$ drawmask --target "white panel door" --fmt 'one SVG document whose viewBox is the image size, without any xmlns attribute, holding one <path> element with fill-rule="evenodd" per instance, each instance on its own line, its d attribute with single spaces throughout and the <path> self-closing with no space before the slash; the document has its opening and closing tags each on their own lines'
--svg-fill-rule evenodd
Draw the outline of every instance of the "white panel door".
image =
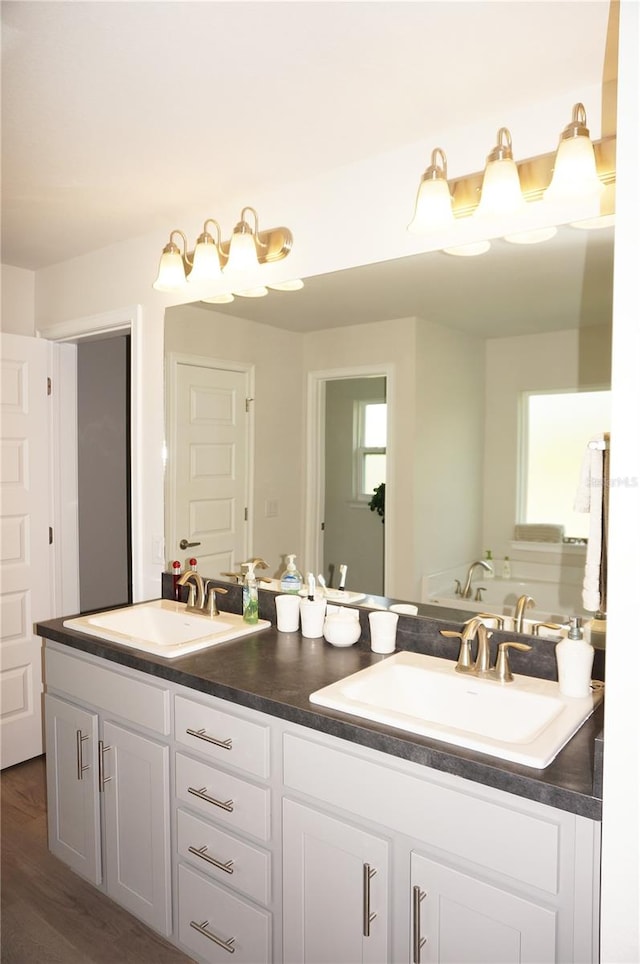
<svg viewBox="0 0 640 964">
<path fill-rule="evenodd" d="M 556 911 L 478 879 L 465 872 L 449 867 L 412 852 L 411 859 L 413 958 L 415 964 L 537 964 L 556 961 Z"/>
<path fill-rule="evenodd" d="M 0 572 L 1 576 L 0 605 L 0 739 L 2 768 L 43 753 L 41 640 L 32 633 L 33 622 L 52 617 L 51 550 L 49 543 L 50 507 L 49 419 L 47 382 L 50 348 L 46 341 L 15 335 L 1 334 L 0 518 L 1 534 Z"/>
<path fill-rule="evenodd" d="M 248 551 L 246 509 L 248 505 L 249 418 L 247 413 L 248 373 L 200 366 L 179 361 L 176 366 L 170 421 L 180 431 L 172 431 L 170 441 L 170 470 L 174 483 L 169 489 L 175 493 L 175 505 L 169 507 L 168 555 L 170 559 L 184 559 L 192 554 L 197 557 L 200 570 L 209 577 L 232 571 L 245 559 Z M 198 544 L 192 549 L 180 549 L 180 540 Z"/>
<path fill-rule="evenodd" d="M 389 890 L 387 841 L 352 825 L 285 798 L 283 802 L 283 907 L 284 961 L 290 964 L 380 964 L 390 961 L 388 950 L 388 916 Z"/>
</svg>

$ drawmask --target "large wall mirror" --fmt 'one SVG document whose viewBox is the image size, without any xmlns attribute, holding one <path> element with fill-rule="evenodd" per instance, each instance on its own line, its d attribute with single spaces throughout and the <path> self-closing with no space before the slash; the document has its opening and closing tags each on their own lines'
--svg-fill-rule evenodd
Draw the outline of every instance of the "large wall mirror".
<svg viewBox="0 0 640 964">
<path fill-rule="evenodd" d="M 504 556 L 510 556 L 513 594 L 531 574 L 557 586 L 556 600 L 538 607 L 556 616 L 578 612 L 585 548 L 569 544 L 529 546 L 521 555 L 514 545 L 515 525 L 522 522 L 523 400 L 538 393 L 600 392 L 610 387 L 613 253 L 613 227 L 587 231 L 564 226 L 550 242 L 517 246 L 498 239 L 481 258 L 457 258 L 434 252 L 309 278 L 300 292 L 273 292 L 261 299 L 238 298 L 230 305 L 191 304 L 168 309 L 165 322 L 165 350 L 168 368 L 180 357 L 247 372 L 253 418 L 250 431 L 253 460 L 248 481 L 249 521 L 246 549 L 268 560 L 271 574 L 280 571 L 286 553 L 295 552 L 303 569 L 313 563 L 303 556 L 323 538 L 308 530 L 322 522 L 316 507 L 323 478 L 317 462 L 321 432 L 332 436 L 339 430 L 335 421 L 319 427 L 309 417 L 314 405 L 311 387 L 346 378 L 385 378 L 388 406 L 388 478 L 385 522 L 355 499 L 352 512 L 379 540 L 353 535 L 347 559 L 323 559 L 325 577 L 337 562 L 349 563 L 350 587 L 370 593 L 380 588 L 359 584 L 359 554 L 383 553 L 385 590 L 389 597 L 425 602 L 429 597 L 454 597 L 454 579 L 464 579 L 469 565 L 491 550 L 500 584 Z M 491 609 L 494 584 L 478 579 L 486 588 L 482 600 L 465 600 L 464 609 Z M 168 408 L 169 466 L 172 460 L 171 441 L 185 431 Z M 168 513 L 177 503 L 169 471 L 166 497 Z M 168 540 L 167 553 L 180 559 L 186 554 Z M 578 438 L 578 453 L 585 448 L 589 438 Z M 576 455 L 575 476 L 577 487 L 581 466 Z M 199 542 L 196 524 L 187 535 Z"/>
</svg>

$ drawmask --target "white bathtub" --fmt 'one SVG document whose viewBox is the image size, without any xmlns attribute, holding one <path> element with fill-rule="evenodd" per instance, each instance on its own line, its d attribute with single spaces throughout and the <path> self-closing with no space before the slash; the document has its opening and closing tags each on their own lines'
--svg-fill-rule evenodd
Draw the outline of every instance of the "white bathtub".
<svg viewBox="0 0 640 964">
<path fill-rule="evenodd" d="M 543 622 L 567 623 L 570 616 L 588 617 L 582 607 L 581 590 L 580 585 L 568 585 L 532 580 L 523 581 L 495 579 L 472 584 L 472 598 L 464 599 L 451 593 L 434 593 L 425 601 L 430 605 L 447 607 L 476 613 L 480 611 L 513 618 L 518 598 L 523 595 L 531 595 L 535 604 L 525 612 L 525 632 L 531 632 L 531 624 Z M 566 634 L 541 629 L 540 634 L 551 638 Z M 482 584 L 485 588 L 480 602 L 474 598 L 477 589 Z M 505 620 L 505 629 L 513 629 L 513 620 Z"/>
</svg>

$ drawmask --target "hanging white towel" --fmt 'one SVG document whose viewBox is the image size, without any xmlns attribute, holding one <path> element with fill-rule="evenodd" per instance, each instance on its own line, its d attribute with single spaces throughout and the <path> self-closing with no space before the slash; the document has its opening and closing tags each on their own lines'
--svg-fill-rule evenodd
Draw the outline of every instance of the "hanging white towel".
<svg viewBox="0 0 640 964">
<path fill-rule="evenodd" d="M 580 512 L 589 512 L 590 518 L 585 570 L 582 595 L 584 609 L 593 613 L 600 609 L 600 581 L 602 558 L 602 520 L 603 498 L 603 448 L 589 445 L 583 459 L 579 485 L 574 504 L 574 510 Z M 600 435 L 593 438 L 590 442 L 603 442 L 604 436 Z"/>
</svg>

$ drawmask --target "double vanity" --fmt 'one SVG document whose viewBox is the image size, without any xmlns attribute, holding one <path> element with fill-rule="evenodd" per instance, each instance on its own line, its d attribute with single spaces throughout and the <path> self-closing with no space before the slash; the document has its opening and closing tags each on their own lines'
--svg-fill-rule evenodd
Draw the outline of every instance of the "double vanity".
<svg viewBox="0 0 640 964">
<path fill-rule="evenodd" d="M 327 693 L 381 705 L 392 691 L 385 667 L 402 669 L 403 686 L 423 685 L 432 705 L 440 688 L 449 694 L 445 703 L 480 720 L 499 743 L 506 720 L 513 720 L 515 737 L 505 732 L 506 743 L 533 742 L 532 715 L 553 712 L 545 702 L 556 694 L 553 643 L 532 637 L 523 638 L 533 649 L 511 654 L 515 685 L 483 680 L 498 693 L 527 691 L 534 700 L 519 720 L 477 703 L 476 680 L 460 691 L 455 641 L 442 636 L 441 629 L 460 630 L 460 622 L 400 616 L 397 654 L 386 658 L 370 652 L 367 610 L 361 608 L 362 639 L 347 649 L 275 630 L 274 593 L 260 591 L 260 616 L 272 626 L 236 627 L 241 588 L 229 586 L 218 619 L 227 625 L 227 637 L 170 657 L 139 649 L 124 616 L 115 624 L 98 613 L 93 625 L 58 618 L 37 626 L 45 641 L 47 767 L 50 847 L 53 853 L 197 961 L 353 963 L 357 962 L 597 962 L 602 724 L 601 689 L 552 762 L 542 767 L 506 759 L 497 748 L 480 750 L 455 742 L 456 716 L 430 732 L 411 731 L 388 715 L 378 719 L 326 701 Z M 168 598 L 145 606 L 178 615 L 192 644 L 207 617 L 188 614 Z M 135 606 L 138 637 L 162 634 L 157 618 Z M 495 632 L 493 643 L 513 636 Z M 173 594 L 169 578 L 162 594 Z"/>
</svg>

